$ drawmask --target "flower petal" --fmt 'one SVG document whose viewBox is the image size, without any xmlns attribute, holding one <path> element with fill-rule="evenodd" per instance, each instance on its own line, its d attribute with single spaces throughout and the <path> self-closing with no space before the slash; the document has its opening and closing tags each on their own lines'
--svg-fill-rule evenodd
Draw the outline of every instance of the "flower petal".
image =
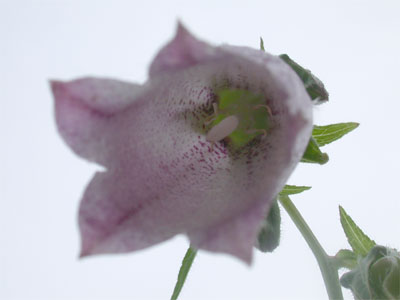
<svg viewBox="0 0 400 300">
<path fill-rule="evenodd" d="M 141 90 L 139 85 L 103 78 L 83 78 L 69 82 L 51 81 L 51 86 L 55 101 L 55 109 L 57 125 L 60 133 L 71 148 L 79 155 L 89 160 L 105 165 L 106 161 L 105 154 L 114 146 L 110 144 L 109 139 L 112 134 L 109 124 L 114 115 L 132 104 Z"/>
<path fill-rule="evenodd" d="M 265 217 L 269 208 L 269 203 L 265 201 L 251 207 L 246 211 L 236 216 L 230 220 L 209 228 L 206 230 L 201 230 L 188 233 L 193 247 L 207 250 L 215 252 L 219 252 L 228 253 L 237 257 L 249 264 L 252 262 L 252 256 L 253 246 L 259 232 L 260 227 L 260 223 Z"/>
<path fill-rule="evenodd" d="M 169 223 L 164 214 L 156 207 L 159 195 L 151 191 L 150 182 L 144 182 L 140 180 L 133 180 L 136 170 L 116 170 L 103 173 L 97 173 L 87 188 L 80 207 L 79 220 L 82 242 L 81 253 L 82 257 L 93 254 L 126 252 L 144 248 L 160 242 L 175 235 L 177 230 L 174 223 Z"/>
</svg>

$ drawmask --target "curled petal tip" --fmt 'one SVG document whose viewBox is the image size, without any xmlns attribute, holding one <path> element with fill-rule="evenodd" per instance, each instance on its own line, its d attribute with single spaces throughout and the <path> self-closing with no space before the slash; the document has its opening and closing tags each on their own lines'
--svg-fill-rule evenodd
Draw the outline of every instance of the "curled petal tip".
<svg viewBox="0 0 400 300">
<path fill-rule="evenodd" d="M 49 81 L 50 88 L 52 92 L 56 97 L 56 95 L 62 87 L 63 83 L 62 81 L 56 80 L 51 79 L 50 81 L 49 79 Z M 57 97 L 56 98 L 55 96 L 55 100 L 57 100 Z"/>
<path fill-rule="evenodd" d="M 178 20 L 175 35 L 173 39 L 173 40 L 180 39 L 192 39 L 197 41 L 197 38 L 194 37 L 182 22 L 181 20 Z"/>
<path fill-rule="evenodd" d="M 187 29 L 186 28 L 183 24 L 181 20 L 178 20 L 177 25 L 176 31 L 176 35 L 178 35 L 184 33 L 188 33 Z"/>
<path fill-rule="evenodd" d="M 85 241 L 85 236 L 81 235 L 81 239 L 82 239 L 81 243 L 81 247 L 80 252 L 78 257 L 79 259 L 83 259 L 91 255 L 91 251 L 90 247 L 88 247 L 87 243 Z"/>
<path fill-rule="evenodd" d="M 198 64 L 207 59 L 212 48 L 207 44 L 194 37 L 184 26 L 181 22 L 178 22 L 176 33 L 173 39 L 163 48 L 159 52 L 151 64 L 149 72 L 150 77 L 153 77 L 159 74 L 180 70 Z"/>
<path fill-rule="evenodd" d="M 82 248 L 79 254 L 78 259 L 85 259 L 89 257 L 90 256 L 94 255 L 96 253 L 92 253 L 90 249 L 86 249 Z"/>
</svg>

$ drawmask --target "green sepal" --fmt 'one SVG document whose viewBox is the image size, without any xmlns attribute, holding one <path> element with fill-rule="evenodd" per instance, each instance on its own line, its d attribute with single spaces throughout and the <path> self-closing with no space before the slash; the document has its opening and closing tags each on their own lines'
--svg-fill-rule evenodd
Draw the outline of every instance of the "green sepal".
<svg viewBox="0 0 400 300">
<path fill-rule="evenodd" d="M 316 101 L 316 104 L 320 104 L 325 102 L 329 100 L 329 95 L 322 82 L 322 81 L 312 74 L 310 70 L 304 68 L 300 65 L 294 61 L 286 54 L 282 54 L 278 56 L 287 63 L 297 74 L 303 82 L 306 89 L 308 93 L 312 100 Z"/>
<path fill-rule="evenodd" d="M 353 251 L 346 249 L 342 249 L 338 251 L 338 252 L 334 257 L 334 262 L 337 268 L 338 269 L 342 268 L 346 268 L 351 270 L 355 268 L 357 265 L 357 256 Z"/>
<path fill-rule="evenodd" d="M 285 185 L 281 192 L 280 191 L 279 195 L 289 195 L 298 194 L 304 191 L 311 189 L 311 187 L 307 186 L 301 186 L 289 185 Z"/>
<path fill-rule="evenodd" d="M 263 39 L 262 38 L 261 36 L 260 39 L 260 51 L 261 49 L 264 53 L 265 52 L 264 43 Z"/>
<path fill-rule="evenodd" d="M 340 216 L 340 220 L 341 224 L 349 243 L 353 250 L 355 254 L 365 257 L 368 253 L 376 244 L 376 243 L 367 236 L 355 223 L 352 219 L 341 206 L 339 206 Z"/>
<path fill-rule="evenodd" d="M 329 156 L 325 153 L 321 152 L 321 151 L 316 141 L 313 137 L 311 137 L 309 143 L 301 160 L 301 162 L 310 163 L 324 164 L 328 162 L 329 160 Z"/>
<path fill-rule="evenodd" d="M 173 293 L 170 300 L 174 300 L 178 299 L 178 297 L 181 291 L 186 280 L 188 274 L 195 258 L 197 253 L 197 250 L 191 247 L 189 247 L 183 259 L 181 267 L 179 271 L 177 280 Z"/>
<path fill-rule="evenodd" d="M 333 124 L 322 126 L 314 126 L 313 130 L 312 135 L 315 140 L 320 147 L 333 142 L 341 138 L 346 134 L 350 132 L 359 126 L 359 123 L 351 122 L 346 123 L 341 123 Z"/>
<path fill-rule="evenodd" d="M 280 240 L 280 236 L 281 228 L 280 230 L 281 222 L 281 218 L 279 205 L 277 200 L 275 200 L 269 211 L 268 215 L 264 221 L 259 232 L 257 242 L 255 246 L 258 249 L 262 252 L 272 252 L 279 246 Z"/>
</svg>

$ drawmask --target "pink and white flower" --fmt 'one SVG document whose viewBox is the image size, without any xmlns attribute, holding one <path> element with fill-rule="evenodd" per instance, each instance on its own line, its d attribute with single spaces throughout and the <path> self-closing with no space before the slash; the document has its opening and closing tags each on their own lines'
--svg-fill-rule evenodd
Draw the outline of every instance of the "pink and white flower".
<svg viewBox="0 0 400 300">
<path fill-rule="evenodd" d="M 250 263 L 257 234 L 270 206 L 303 155 L 312 131 L 312 103 L 301 81 L 293 70 L 277 56 L 245 47 L 226 46 L 214 47 L 193 37 L 183 26 L 179 25 L 175 38 L 159 52 L 150 66 L 149 80 L 143 85 L 102 78 L 84 78 L 66 82 L 52 81 L 51 85 L 55 100 L 56 120 L 60 134 L 77 155 L 106 167 L 105 171 L 97 172 L 84 193 L 79 212 L 79 223 L 82 240 L 81 256 L 98 254 L 131 252 L 160 243 L 178 234 L 186 234 L 195 248 L 228 253 Z M 228 136 L 214 143 L 205 138 L 211 127 L 206 122 L 213 114 L 213 103 L 218 102 L 218 92 L 222 89 L 244 90 L 262 96 L 270 113 L 270 126 L 266 135 L 257 135 L 248 145 L 234 149 Z"/>
</svg>

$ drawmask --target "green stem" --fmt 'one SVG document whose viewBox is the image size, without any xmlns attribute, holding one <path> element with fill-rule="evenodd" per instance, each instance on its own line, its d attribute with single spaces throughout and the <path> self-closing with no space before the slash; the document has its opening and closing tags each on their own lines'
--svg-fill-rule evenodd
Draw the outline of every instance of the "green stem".
<svg viewBox="0 0 400 300">
<path fill-rule="evenodd" d="M 195 257 L 197 253 L 197 250 L 190 247 L 189 247 L 182 262 L 181 268 L 180 268 L 178 276 L 177 282 L 174 289 L 173 294 L 171 297 L 171 300 L 176 300 L 178 297 L 181 291 L 186 279 L 188 273 L 191 267 Z"/>
<path fill-rule="evenodd" d="M 293 203 L 288 196 L 280 196 L 279 199 L 280 202 L 287 212 L 299 230 L 306 241 L 308 245 L 312 251 L 317 261 L 320 268 L 325 285 L 328 295 L 331 300 L 343 299 L 342 291 L 340 286 L 337 268 L 333 265 L 332 261 L 323 248 Z"/>
</svg>

